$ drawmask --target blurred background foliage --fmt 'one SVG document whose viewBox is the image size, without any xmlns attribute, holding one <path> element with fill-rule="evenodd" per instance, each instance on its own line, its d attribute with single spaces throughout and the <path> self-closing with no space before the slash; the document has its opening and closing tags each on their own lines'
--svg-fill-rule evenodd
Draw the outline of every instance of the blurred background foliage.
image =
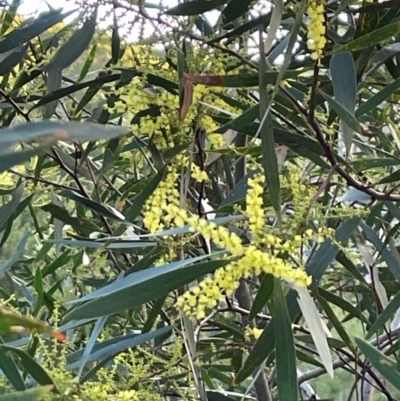
<svg viewBox="0 0 400 401">
<path fill-rule="evenodd" d="M 399 1 L 325 0 L 205 0 L 172 2 L 135 0 L 71 1 L 72 11 L 63 11 L 50 1 L 46 11 L 27 18 L 20 0 L 11 0 L 0 4 L 0 400 L 183 400 L 220 401 L 245 400 L 391 400 L 400 399 L 399 329 L 400 315 L 399 190 L 400 138 L 399 134 L 400 64 L 400 5 Z"/>
</svg>

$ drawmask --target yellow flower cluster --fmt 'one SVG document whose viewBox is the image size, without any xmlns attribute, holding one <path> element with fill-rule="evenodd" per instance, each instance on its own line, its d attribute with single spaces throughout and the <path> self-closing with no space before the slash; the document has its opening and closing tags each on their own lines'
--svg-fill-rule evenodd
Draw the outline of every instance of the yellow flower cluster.
<svg viewBox="0 0 400 401">
<path fill-rule="evenodd" d="M 254 177 L 249 179 L 248 182 L 249 189 L 246 196 L 246 210 L 245 214 L 249 217 L 249 228 L 257 238 L 262 233 L 265 226 L 264 216 L 263 201 L 262 195 L 263 193 L 263 185 L 265 178 L 263 174 L 257 173 Z"/>
<path fill-rule="evenodd" d="M 251 341 L 254 337 L 254 339 L 258 339 L 261 335 L 263 331 L 263 329 L 261 329 L 254 327 L 246 326 L 244 334 L 246 342 L 247 341 Z"/>
<path fill-rule="evenodd" d="M 325 35 L 326 31 L 325 22 L 324 12 L 325 0 L 309 0 L 307 11 L 309 18 L 307 22 L 307 30 L 308 28 L 307 37 L 308 37 L 307 44 L 308 48 L 311 52 L 311 58 L 314 60 L 320 60 L 323 55 L 323 50 L 326 43 L 326 39 Z"/>
<path fill-rule="evenodd" d="M 193 163 L 191 166 L 191 175 L 196 181 L 200 182 L 204 181 L 208 181 L 209 179 L 208 175 L 206 171 L 200 169 L 200 167 Z"/>
<path fill-rule="evenodd" d="M 231 296 L 238 287 L 241 278 L 249 278 L 255 274 L 258 275 L 263 272 L 272 274 L 289 282 L 299 286 L 307 286 L 311 283 L 311 279 L 303 269 L 294 269 L 286 262 L 278 257 L 262 251 L 255 246 L 251 245 L 244 249 L 242 244 L 236 248 L 243 249 L 243 254 L 241 258 L 228 264 L 227 266 L 217 269 L 214 274 L 214 278 L 206 277 L 199 285 L 192 288 L 177 299 L 177 306 L 181 308 L 185 314 L 201 319 L 205 317 L 207 308 L 215 307 L 219 301 L 223 300 L 225 295 Z"/>
<path fill-rule="evenodd" d="M 172 215 L 168 212 L 170 209 L 176 207 L 179 211 L 179 191 L 176 185 L 178 174 L 178 163 L 174 162 L 168 169 L 168 173 L 165 180 L 160 182 L 153 194 L 146 202 L 143 208 L 144 218 L 144 224 L 151 233 L 163 230 L 165 224 L 171 223 Z M 175 220 L 175 224 L 179 226 L 184 224 L 179 218 L 179 216 L 174 216 Z M 181 162 L 188 162 L 186 161 L 181 159 Z"/>
</svg>

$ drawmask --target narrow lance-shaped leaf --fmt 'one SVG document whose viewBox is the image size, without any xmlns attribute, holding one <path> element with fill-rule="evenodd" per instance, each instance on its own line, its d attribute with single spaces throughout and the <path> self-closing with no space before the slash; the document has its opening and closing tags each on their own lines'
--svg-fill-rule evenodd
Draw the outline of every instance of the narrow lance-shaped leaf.
<svg viewBox="0 0 400 401">
<path fill-rule="evenodd" d="M 346 44 L 333 51 L 335 53 L 346 51 L 355 51 L 364 49 L 384 42 L 388 39 L 392 37 L 397 36 L 400 32 L 400 21 L 397 21 L 382 27 L 374 30 Z"/>
<path fill-rule="evenodd" d="M 274 293 L 275 339 L 276 367 L 278 392 L 280 400 L 298 400 L 297 372 L 296 365 L 296 359 L 294 341 L 291 323 L 284 295 L 282 289 L 282 285 L 279 279 L 275 279 L 274 284 Z"/>
<path fill-rule="evenodd" d="M 0 53 L 5 53 L 16 48 L 32 39 L 58 23 L 63 21 L 66 17 L 72 14 L 75 10 L 62 14 L 52 15 L 48 17 L 36 20 L 31 24 L 26 27 L 19 29 L 14 30 L 5 36 L 0 42 Z"/>
<path fill-rule="evenodd" d="M 44 66 L 44 71 L 50 71 L 54 69 L 63 70 L 75 61 L 87 48 L 93 36 L 96 27 L 97 9 L 96 9 L 93 14 L 84 24 L 81 29 L 75 32 L 71 37 L 57 52 L 48 65 Z"/>
<path fill-rule="evenodd" d="M 354 117 L 356 99 L 357 85 L 356 70 L 352 54 L 349 52 L 344 52 L 342 53 L 333 55 L 330 62 L 330 70 L 335 99 L 340 104 Z M 347 156 L 349 156 L 353 135 L 353 128 L 342 119 L 341 120 L 341 128 L 343 133 L 343 137 L 346 148 Z"/>
</svg>

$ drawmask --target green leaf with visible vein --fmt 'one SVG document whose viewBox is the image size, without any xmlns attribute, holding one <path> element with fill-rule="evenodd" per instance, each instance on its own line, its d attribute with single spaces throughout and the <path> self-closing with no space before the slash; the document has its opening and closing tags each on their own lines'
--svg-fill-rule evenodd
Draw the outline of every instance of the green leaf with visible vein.
<svg viewBox="0 0 400 401">
<path fill-rule="evenodd" d="M 364 355 L 368 358 L 372 365 L 384 378 L 390 382 L 400 391 L 400 373 L 396 369 L 396 361 L 391 359 L 372 345 L 364 340 L 356 337 L 355 340 L 358 346 Z"/>
<path fill-rule="evenodd" d="M 356 103 L 357 83 L 356 70 L 352 54 L 349 52 L 345 52 L 333 55 L 330 62 L 330 72 L 331 74 L 335 100 L 349 112 L 354 118 L 355 107 Z M 350 150 L 353 138 L 353 127 L 350 125 L 339 115 L 341 119 L 344 142 L 346 147 L 347 155 L 349 155 Z"/>
<path fill-rule="evenodd" d="M 60 121 L 47 120 L 43 121 L 22 123 L 13 127 L 9 127 L 2 129 L 0 139 L 0 149 L 8 148 L 23 141 L 27 142 L 36 140 L 48 142 L 59 140 L 81 141 L 82 142 L 95 141 L 103 139 L 112 139 L 126 134 L 130 131 L 130 127 L 114 126 L 109 126 L 87 122 L 83 123 L 74 121 Z M 6 151 L 0 150 L 1 159 Z M 0 161 L 0 168 L 2 166 Z"/>
<path fill-rule="evenodd" d="M 380 105 L 390 96 L 400 88 L 400 77 L 393 82 L 386 86 L 381 90 L 369 99 L 358 108 L 355 113 L 356 117 L 359 117 L 378 107 Z"/>
<path fill-rule="evenodd" d="M 23 28 L 17 29 L 11 32 L 4 37 L 0 42 L 0 53 L 5 53 L 18 47 L 24 44 L 53 26 L 62 21 L 68 16 L 75 12 L 75 10 L 73 10 L 63 14 L 52 15 L 48 17 L 39 19 L 35 21 L 31 24 Z"/>
<path fill-rule="evenodd" d="M 298 400 L 297 370 L 296 367 L 296 359 L 294 341 L 291 323 L 284 295 L 282 289 L 280 280 L 276 278 L 274 282 L 274 313 L 275 321 L 274 330 L 275 328 L 276 377 L 278 392 L 280 400 Z"/>
<path fill-rule="evenodd" d="M 378 44 L 384 42 L 391 37 L 396 36 L 400 33 L 400 21 L 397 21 L 377 29 L 362 36 L 334 50 L 333 54 L 345 51 L 356 51 L 364 49 Z"/>
<path fill-rule="evenodd" d="M 370 338 L 373 335 L 389 320 L 391 316 L 393 316 L 400 307 L 400 292 L 396 294 L 396 295 L 389 303 L 387 306 L 378 317 L 374 322 L 368 331 L 367 336 L 366 334 L 366 339 Z"/>
<path fill-rule="evenodd" d="M 42 69 L 45 71 L 50 71 L 55 69 L 62 70 L 69 66 L 71 64 L 87 49 L 92 38 L 96 27 L 97 13 L 97 8 L 92 16 L 83 24 L 82 28 L 74 32 L 67 42 L 61 46 L 61 47 L 47 65 Z"/>
<path fill-rule="evenodd" d="M 318 91 L 321 95 L 329 104 L 336 113 L 345 124 L 353 130 L 357 132 L 357 133 L 361 133 L 361 127 L 356 117 L 337 101 L 328 95 L 321 91 Z"/>
<path fill-rule="evenodd" d="M 79 299 L 72 301 L 74 303 L 80 302 L 77 306 L 69 310 L 64 317 L 66 321 L 74 319 L 93 317 L 97 317 L 118 312 L 155 299 L 163 296 L 175 289 L 189 283 L 201 275 L 212 272 L 219 267 L 228 263 L 228 260 L 216 260 L 195 264 L 194 263 L 210 256 L 209 254 L 197 257 L 167 264 L 160 267 L 156 267 L 132 273 L 128 276 L 114 282 Z"/>
</svg>

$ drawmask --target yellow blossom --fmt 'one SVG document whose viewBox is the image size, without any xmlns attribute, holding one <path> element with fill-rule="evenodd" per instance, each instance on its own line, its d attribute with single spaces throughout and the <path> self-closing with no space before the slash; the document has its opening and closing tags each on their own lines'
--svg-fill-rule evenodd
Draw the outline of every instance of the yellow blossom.
<svg viewBox="0 0 400 401">
<path fill-rule="evenodd" d="M 308 37 L 307 44 L 308 48 L 311 52 L 311 58 L 314 60 L 320 60 L 323 55 L 323 50 L 326 44 L 326 40 L 325 35 L 326 31 L 325 22 L 324 12 L 325 0 L 309 0 L 307 11 L 309 18 L 307 22 L 307 30 L 308 28 L 307 37 Z"/>
</svg>

